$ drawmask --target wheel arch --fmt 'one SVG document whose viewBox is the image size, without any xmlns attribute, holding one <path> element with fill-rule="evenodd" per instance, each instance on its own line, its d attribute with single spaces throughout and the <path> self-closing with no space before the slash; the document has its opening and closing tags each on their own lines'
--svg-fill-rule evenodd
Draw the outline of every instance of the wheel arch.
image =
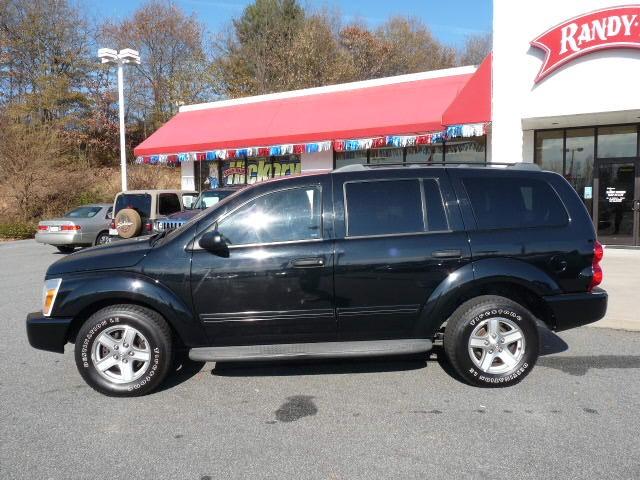
<svg viewBox="0 0 640 480">
<path fill-rule="evenodd" d="M 549 275 L 537 267 L 523 261 L 512 259 L 488 259 L 470 263 L 448 276 L 434 291 L 423 307 L 417 326 L 417 335 L 426 338 L 433 337 L 458 307 L 471 298 L 483 295 L 498 295 L 519 303 L 529 310 L 536 317 L 553 330 L 557 325 L 552 311 L 542 297 L 560 292 L 559 286 Z"/>
<path fill-rule="evenodd" d="M 191 307 L 184 302 L 171 290 L 165 286 L 146 276 L 129 272 L 93 272 L 64 278 L 54 309 L 53 315 L 73 319 L 68 329 L 67 340 L 73 342 L 81 325 L 94 313 L 107 306 L 120 304 L 137 305 L 153 310 L 166 320 L 176 338 L 185 345 L 198 346 L 204 342 L 205 336 L 202 326 L 194 317 Z"/>
</svg>

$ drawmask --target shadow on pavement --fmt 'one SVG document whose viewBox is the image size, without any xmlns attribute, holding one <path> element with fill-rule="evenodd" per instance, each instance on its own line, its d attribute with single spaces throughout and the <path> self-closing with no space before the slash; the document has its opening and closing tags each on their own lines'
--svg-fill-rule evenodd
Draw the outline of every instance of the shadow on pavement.
<svg viewBox="0 0 640 480">
<path fill-rule="evenodd" d="M 309 360 L 256 362 L 247 363 L 241 362 L 232 362 L 216 363 L 215 367 L 211 370 L 211 374 L 215 376 L 237 377 L 246 376 L 285 376 L 308 375 L 370 373 L 417 370 L 426 367 L 427 363 L 424 355 L 420 356 L 404 356 L 369 359 Z"/>
<path fill-rule="evenodd" d="M 169 374 L 165 380 L 155 392 L 158 392 L 170 389 L 187 381 L 199 373 L 205 364 L 205 362 L 195 362 L 190 360 L 187 355 L 187 351 L 176 354 L 173 367 Z"/>
<path fill-rule="evenodd" d="M 545 358 L 541 358 L 538 363 L 538 366 L 556 369 L 574 376 L 583 376 L 591 369 L 640 369 L 640 355 L 594 355 L 590 356 L 578 356 L 574 357 L 562 356 Z"/>
</svg>

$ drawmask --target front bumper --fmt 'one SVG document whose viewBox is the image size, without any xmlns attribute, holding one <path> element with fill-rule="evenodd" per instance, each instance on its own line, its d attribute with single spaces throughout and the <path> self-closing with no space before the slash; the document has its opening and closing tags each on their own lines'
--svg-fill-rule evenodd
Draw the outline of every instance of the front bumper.
<svg viewBox="0 0 640 480">
<path fill-rule="evenodd" d="M 549 296 L 543 298 L 551 309 L 555 319 L 555 331 L 561 331 L 577 327 L 595 322 L 603 318 L 606 314 L 608 299 L 607 291 L 597 288 L 590 292 Z"/>
<path fill-rule="evenodd" d="M 34 312 L 27 315 L 26 324 L 27 336 L 31 346 L 38 349 L 62 353 L 64 352 L 64 346 L 67 342 L 67 335 L 72 318 L 58 318 L 46 317 L 40 312 Z"/>
</svg>

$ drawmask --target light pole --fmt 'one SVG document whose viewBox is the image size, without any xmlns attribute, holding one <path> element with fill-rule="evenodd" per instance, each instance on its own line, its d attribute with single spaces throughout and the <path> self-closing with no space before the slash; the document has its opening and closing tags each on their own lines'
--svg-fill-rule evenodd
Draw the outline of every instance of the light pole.
<svg viewBox="0 0 640 480">
<path fill-rule="evenodd" d="M 117 64 L 118 89 L 119 119 L 120 148 L 121 170 L 121 185 L 122 191 L 127 191 L 126 155 L 125 138 L 124 103 L 123 70 L 124 64 L 140 64 L 140 59 L 139 52 L 128 48 L 118 51 L 106 48 L 102 48 L 98 50 L 98 55 L 102 63 L 113 63 Z"/>
</svg>

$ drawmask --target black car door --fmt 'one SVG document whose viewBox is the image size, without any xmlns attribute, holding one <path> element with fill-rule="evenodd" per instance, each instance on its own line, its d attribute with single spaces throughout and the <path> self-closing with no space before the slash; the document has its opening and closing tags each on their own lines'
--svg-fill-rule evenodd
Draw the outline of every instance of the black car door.
<svg viewBox="0 0 640 480">
<path fill-rule="evenodd" d="M 286 182 L 278 189 L 273 188 L 243 203 L 218 220 L 217 225 L 218 231 L 229 246 L 228 257 L 219 256 L 195 246 L 192 259 L 192 295 L 195 308 L 213 345 L 237 345 L 291 343 L 335 340 L 337 331 L 333 295 L 333 245 L 323 229 L 323 210 L 331 210 L 331 194 L 326 177 L 304 183 L 299 180 Z"/>
<path fill-rule="evenodd" d="M 412 338 L 416 333 L 416 324 L 422 307 L 433 291 L 453 271 L 470 261 L 470 251 L 454 195 L 445 172 L 440 169 L 399 169 L 395 171 L 334 174 L 335 229 L 336 235 L 335 287 L 339 337 L 343 340 L 366 340 L 400 338 Z"/>
</svg>

